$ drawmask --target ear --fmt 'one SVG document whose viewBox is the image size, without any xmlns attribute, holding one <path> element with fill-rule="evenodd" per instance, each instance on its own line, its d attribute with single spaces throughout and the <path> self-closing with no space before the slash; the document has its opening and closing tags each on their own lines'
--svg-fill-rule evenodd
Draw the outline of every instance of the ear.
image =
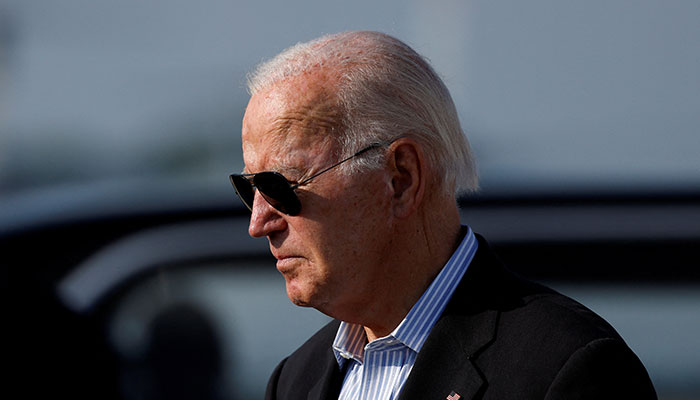
<svg viewBox="0 0 700 400">
<path fill-rule="evenodd" d="M 393 192 L 392 204 L 392 208 L 395 215 L 400 218 L 408 217 L 418 209 L 423 199 L 426 183 L 426 170 L 425 157 L 421 146 L 413 140 L 408 138 L 401 138 L 392 143 L 390 147 L 391 154 L 388 160 L 392 179 L 391 183 Z"/>
</svg>

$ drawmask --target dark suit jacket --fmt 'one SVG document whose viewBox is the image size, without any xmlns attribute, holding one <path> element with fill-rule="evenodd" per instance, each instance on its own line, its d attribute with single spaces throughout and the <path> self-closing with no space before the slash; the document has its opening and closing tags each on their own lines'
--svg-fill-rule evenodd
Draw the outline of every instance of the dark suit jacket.
<svg viewBox="0 0 700 400">
<path fill-rule="evenodd" d="M 545 287 L 520 279 L 505 269 L 492 252 L 483 238 L 479 237 L 479 249 L 448 305 L 429 335 L 399 396 L 400 400 L 444 400 L 454 391 L 462 400 L 481 399 L 656 399 L 656 394 L 645 368 L 612 327 L 600 317 L 578 303 Z M 277 366 L 267 386 L 266 399 L 295 400 L 337 399 L 343 377 L 331 348 L 339 323 L 335 321 L 325 326 L 296 351 Z"/>
</svg>

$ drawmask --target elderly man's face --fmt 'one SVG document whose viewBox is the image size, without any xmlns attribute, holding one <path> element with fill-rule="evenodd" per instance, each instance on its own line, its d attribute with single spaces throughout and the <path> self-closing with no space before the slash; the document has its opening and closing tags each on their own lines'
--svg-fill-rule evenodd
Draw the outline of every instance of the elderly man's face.
<svg viewBox="0 0 700 400">
<path fill-rule="evenodd" d="M 277 268 L 285 277 L 288 296 L 297 305 L 311 306 L 331 315 L 337 315 L 353 308 L 365 306 L 387 278 L 382 276 L 382 259 L 387 256 L 391 241 L 391 227 L 389 183 L 384 170 L 366 171 L 348 176 L 334 168 L 296 190 L 302 205 L 300 215 L 288 216 L 275 209 L 256 192 L 249 229 L 251 236 L 268 238 L 271 252 L 277 259 Z M 243 149 L 246 172 L 278 171 L 291 181 L 299 182 L 338 161 L 333 142 L 330 138 L 337 126 L 337 114 L 333 96 L 328 91 L 331 86 L 322 74 L 316 74 L 292 79 L 257 93 L 251 99 L 245 113 L 242 130 Z"/>
</svg>

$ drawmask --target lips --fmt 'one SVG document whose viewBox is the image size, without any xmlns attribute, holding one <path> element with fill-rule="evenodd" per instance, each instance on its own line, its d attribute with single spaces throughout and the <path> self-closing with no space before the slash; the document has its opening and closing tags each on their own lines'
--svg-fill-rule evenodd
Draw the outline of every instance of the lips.
<svg viewBox="0 0 700 400">
<path fill-rule="evenodd" d="M 271 252 L 274 257 L 279 261 L 281 261 L 290 258 L 295 258 L 296 256 L 292 254 L 288 253 L 284 253 L 271 248 Z"/>
<path fill-rule="evenodd" d="M 296 270 L 296 267 L 301 259 L 301 257 L 291 256 L 284 257 L 278 258 L 276 265 L 278 271 L 284 275 L 288 275 L 292 273 Z"/>
<path fill-rule="evenodd" d="M 281 252 L 271 247 L 271 252 L 273 256 L 277 259 L 277 268 L 280 272 L 284 273 L 289 270 L 293 267 L 293 263 L 297 262 L 300 257 L 286 252 Z"/>
<path fill-rule="evenodd" d="M 294 269 L 304 257 L 301 256 L 296 252 L 288 248 L 282 249 L 281 246 L 279 247 L 273 245 L 271 240 L 269 248 L 271 253 L 277 260 L 276 264 L 278 271 L 285 275 L 291 273 Z"/>
</svg>

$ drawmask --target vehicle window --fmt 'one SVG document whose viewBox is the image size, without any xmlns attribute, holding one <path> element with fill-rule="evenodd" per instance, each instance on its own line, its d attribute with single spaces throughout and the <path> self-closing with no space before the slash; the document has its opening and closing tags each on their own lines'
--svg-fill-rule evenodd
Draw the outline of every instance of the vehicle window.
<svg viewBox="0 0 700 400">
<path fill-rule="evenodd" d="M 111 299 L 113 305 L 106 317 L 110 343 L 119 356 L 121 375 L 121 387 L 127 399 L 156 398 L 172 398 L 169 393 L 191 393 L 199 398 L 260 398 L 273 369 L 283 356 L 289 354 L 330 319 L 314 310 L 296 307 L 286 297 L 283 278 L 269 262 L 225 263 L 198 263 L 161 270 L 133 283 L 115 299 Z"/>
</svg>

